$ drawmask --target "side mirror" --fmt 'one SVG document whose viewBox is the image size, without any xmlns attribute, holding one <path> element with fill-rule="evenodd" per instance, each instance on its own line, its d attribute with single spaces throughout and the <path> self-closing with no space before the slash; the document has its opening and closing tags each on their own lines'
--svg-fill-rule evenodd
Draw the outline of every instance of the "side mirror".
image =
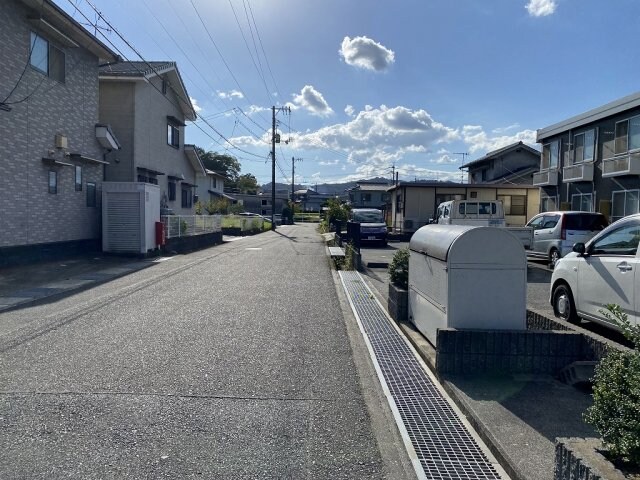
<svg viewBox="0 0 640 480">
<path fill-rule="evenodd" d="M 572 250 L 580 255 L 584 255 L 586 251 L 586 248 L 584 243 L 580 242 L 575 244 L 574 243 Z"/>
</svg>

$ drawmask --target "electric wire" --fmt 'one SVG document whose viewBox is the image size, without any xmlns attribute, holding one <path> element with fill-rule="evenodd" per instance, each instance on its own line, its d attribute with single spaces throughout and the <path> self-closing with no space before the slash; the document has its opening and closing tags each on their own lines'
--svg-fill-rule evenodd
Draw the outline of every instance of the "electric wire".
<svg viewBox="0 0 640 480">
<path fill-rule="evenodd" d="M 279 98 L 281 98 L 281 96 L 277 83 L 275 79 L 269 63 L 267 55 L 265 51 L 264 47 L 253 13 L 249 0 L 245 3 L 247 3 L 249 10 L 255 29 L 265 60 L 269 72 Z"/>
</svg>

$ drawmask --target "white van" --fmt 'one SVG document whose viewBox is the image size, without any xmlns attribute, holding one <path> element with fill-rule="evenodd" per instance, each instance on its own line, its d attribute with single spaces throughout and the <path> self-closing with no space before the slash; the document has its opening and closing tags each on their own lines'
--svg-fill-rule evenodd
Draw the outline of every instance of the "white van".
<svg viewBox="0 0 640 480">
<path fill-rule="evenodd" d="M 506 226 L 502 201 L 483 201 L 461 200 L 453 200 L 441 203 L 438 207 L 436 221 L 433 223 L 444 224 L 485 226 L 502 227 Z"/>
<path fill-rule="evenodd" d="M 432 223 L 451 225 L 460 225 L 483 226 L 504 228 L 517 237 L 521 242 L 526 250 L 531 250 L 533 243 L 533 228 L 527 226 L 521 227 L 507 227 L 505 218 L 503 205 L 500 200 L 477 201 L 475 200 L 454 200 L 441 203 L 438 207 L 436 219 Z"/>
</svg>

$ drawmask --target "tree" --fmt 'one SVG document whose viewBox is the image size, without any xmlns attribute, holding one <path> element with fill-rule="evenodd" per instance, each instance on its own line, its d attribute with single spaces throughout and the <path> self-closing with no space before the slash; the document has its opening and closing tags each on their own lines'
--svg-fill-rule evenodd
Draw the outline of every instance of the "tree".
<svg viewBox="0 0 640 480">
<path fill-rule="evenodd" d="M 203 148 L 195 146 L 195 149 L 203 164 L 207 169 L 215 171 L 225 176 L 230 181 L 224 183 L 236 183 L 240 175 L 241 166 L 238 160 L 233 156 L 210 151 L 206 152 Z"/>
<path fill-rule="evenodd" d="M 255 194 L 258 188 L 257 180 L 255 176 L 251 174 L 243 174 L 238 177 L 235 187 L 242 193 L 248 193 Z"/>
</svg>

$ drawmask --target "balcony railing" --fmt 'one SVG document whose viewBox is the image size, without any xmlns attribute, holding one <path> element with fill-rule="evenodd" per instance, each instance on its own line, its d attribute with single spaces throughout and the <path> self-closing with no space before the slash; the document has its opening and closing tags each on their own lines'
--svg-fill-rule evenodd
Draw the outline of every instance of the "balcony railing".
<svg viewBox="0 0 640 480">
<path fill-rule="evenodd" d="M 636 175 L 640 174 L 640 152 L 616 157 L 603 160 L 603 169 L 602 178 L 629 175 Z"/>
<path fill-rule="evenodd" d="M 558 170 L 546 170 L 534 173 L 533 180 L 533 186 L 558 186 Z"/>
<path fill-rule="evenodd" d="M 578 163 L 580 164 L 571 165 L 563 168 L 563 182 L 568 183 L 586 181 L 593 181 L 594 167 L 593 163 Z"/>
<path fill-rule="evenodd" d="M 166 238 L 180 237 L 198 235 L 209 233 L 220 232 L 222 231 L 221 215 L 195 215 L 191 216 L 177 215 L 169 215 L 167 216 L 162 216 L 161 219 L 165 226 L 165 232 Z"/>
</svg>

